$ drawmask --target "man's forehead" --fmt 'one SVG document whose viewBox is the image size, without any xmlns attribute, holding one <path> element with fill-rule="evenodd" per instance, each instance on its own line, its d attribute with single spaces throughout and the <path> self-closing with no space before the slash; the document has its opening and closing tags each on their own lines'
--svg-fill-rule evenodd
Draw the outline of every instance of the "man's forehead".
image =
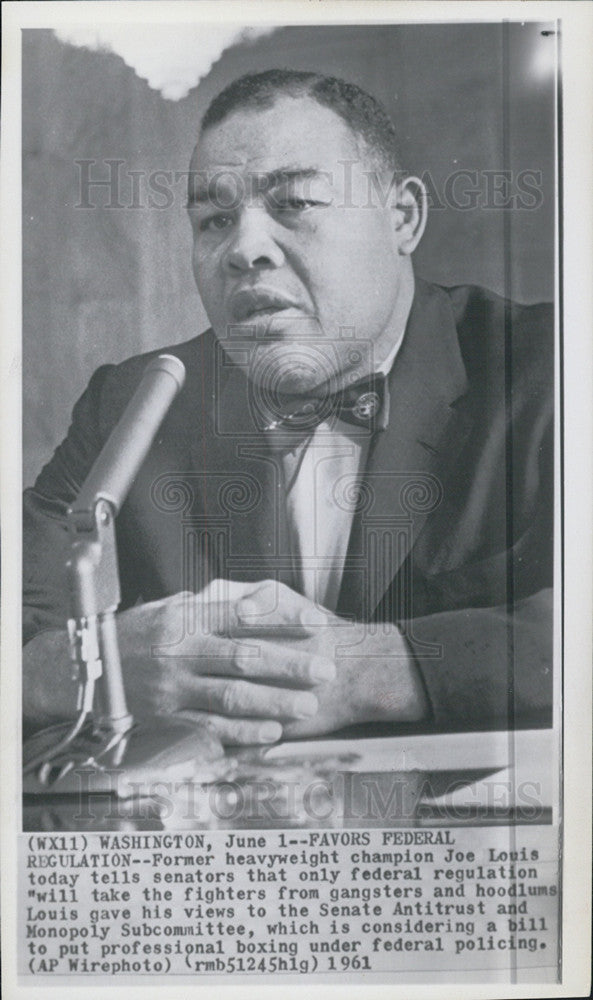
<svg viewBox="0 0 593 1000">
<path fill-rule="evenodd" d="M 284 185 L 297 185 L 301 182 L 314 181 L 316 189 L 320 195 L 324 189 L 331 188 L 335 180 L 330 171 L 322 170 L 316 167 L 303 167 L 299 165 L 289 165 L 270 171 L 249 170 L 240 172 L 232 168 L 223 168 L 215 170 L 190 170 L 188 195 L 189 203 L 212 202 L 216 204 L 227 191 L 237 195 L 240 189 L 245 194 L 256 197 L 266 192 L 270 192 Z"/>
<path fill-rule="evenodd" d="M 287 184 L 314 179 L 321 181 L 331 182 L 333 178 L 330 172 L 317 165 L 305 166 L 298 163 L 292 163 L 270 170 L 252 169 L 237 169 L 236 165 L 229 164 L 221 166 L 215 170 L 194 169 L 189 172 L 193 187 L 199 198 L 211 188 L 216 189 L 227 181 L 232 183 L 234 177 L 240 176 L 242 180 L 253 181 L 253 188 L 264 190 Z"/>
<path fill-rule="evenodd" d="M 270 107 L 236 109 L 221 121 L 207 128 L 199 140 L 192 158 L 192 169 L 225 169 L 258 173 L 278 170 L 290 163 L 294 169 L 316 168 L 322 172 L 331 163 L 353 153 L 356 148 L 355 137 L 344 121 L 331 110 L 306 97 L 295 98 L 282 96 Z"/>
</svg>

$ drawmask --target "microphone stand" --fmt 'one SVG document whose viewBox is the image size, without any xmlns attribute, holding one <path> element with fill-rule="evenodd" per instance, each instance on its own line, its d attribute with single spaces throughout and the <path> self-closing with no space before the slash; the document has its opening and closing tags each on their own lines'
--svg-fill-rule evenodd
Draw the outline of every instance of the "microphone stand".
<svg viewBox="0 0 593 1000">
<path fill-rule="evenodd" d="M 214 781 L 223 771 L 223 751 L 220 742 L 203 727 L 173 715 L 157 715 L 138 724 L 128 710 L 118 646 L 115 613 L 121 600 L 114 520 L 165 413 L 183 382 L 184 370 L 178 359 L 164 354 L 150 364 L 140 386 L 90 472 L 67 516 L 70 550 L 66 565 L 70 594 L 71 616 L 67 624 L 74 677 L 79 684 L 76 722 L 60 724 L 33 735 L 23 746 L 23 793 L 28 794 L 57 794 L 112 793 L 122 798 L 147 795 L 156 782 Z M 136 426 L 140 417 L 145 425 L 132 444 L 130 460 L 129 427 Z M 166 384 L 172 375 L 175 385 Z M 127 461 L 121 459 L 127 448 Z"/>
</svg>

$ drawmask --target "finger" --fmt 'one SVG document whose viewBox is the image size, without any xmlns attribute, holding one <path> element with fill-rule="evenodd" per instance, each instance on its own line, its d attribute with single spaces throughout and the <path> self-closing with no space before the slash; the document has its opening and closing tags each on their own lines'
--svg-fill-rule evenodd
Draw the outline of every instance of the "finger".
<svg viewBox="0 0 593 1000">
<path fill-rule="evenodd" d="M 242 599 L 247 592 L 242 585 L 240 590 L 232 581 L 216 580 L 198 594 L 184 592 L 178 595 L 183 607 L 183 624 L 187 633 L 199 637 L 206 637 L 214 635 L 229 635 L 237 631 L 241 626 L 237 612 Z"/>
<path fill-rule="evenodd" d="M 190 633 L 202 636 L 216 635 L 241 636 L 250 634 L 263 635 L 276 634 L 283 639 L 304 637 L 313 634 L 317 629 L 329 626 L 348 625 L 349 623 L 277 581 L 269 580 L 248 584 L 217 578 L 197 594 L 182 593 L 178 597 L 187 603 L 184 610 L 184 624 Z"/>
<path fill-rule="evenodd" d="M 313 735 L 318 731 L 314 725 L 315 719 L 303 720 L 288 722 L 283 726 L 283 736 L 286 741 L 301 739 Z M 221 742 L 224 742 L 219 735 Z"/>
<path fill-rule="evenodd" d="M 278 581 L 269 580 L 263 582 L 257 589 L 245 594 L 236 602 L 235 611 L 238 627 L 246 629 L 281 629 L 302 631 L 308 633 L 317 628 L 340 622 L 332 613 L 312 602 L 307 598 Z"/>
<path fill-rule="evenodd" d="M 311 691 L 302 691 L 253 683 L 244 680 L 210 677 L 199 677 L 186 690 L 183 708 L 200 710 L 227 717 L 238 718 L 260 718 L 281 720 L 310 718 L 318 711 L 318 700 Z"/>
<path fill-rule="evenodd" d="M 238 637 L 253 635 L 265 636 L 273 633 L 280 635 L 285 639 L 306 637 L 311 634 L 311 627 L 304 624 L 296 613 L 291 620 L 283 613 L 268 612 L 265 608 L 261 610 L 260 604 L 255 597 L 243 597 L 236 601 L 220 602 L 196 603 L 187 617 L 194 622 L 194 632 L 206 636 L 212 635 Z"/>
<path fill-rule="evenodd" d="M 226 603 L 239 600 L 242 597 L 248 595 L 261 587 L 263 581 L 249 582 L 248 583 L 230 580 L 225 578 L 215 578 L 208 583 L 203 589 L 193 596 L 205 602 Z"/>
<path fill-rule="evenodd" d="M 263 581 L 247 584 L 224 579 L 215 579 L 198 593 L 179 592 L 176 599 L 183 604 L 183 618 L 186 628 L 194 634 L 207 635 L 227 635 L 240 634 L 255 628 L 262 630 L 283 625 L 288 636 L 298 636 L 306 632 L 297 612 L 291 609 L 291 601 L 309 604 L 307 600 L 276 581 Z M 282 607 L 280 613 L 274 613 L 280 599 Z"/>
<path fill-rule="evenodd" d="M 265 719 L 232 719 L 212 714 L 194 711 L 184 711 L 177 714 L 204 725 L 211 732 L 225 745 L 244 746 L 256 744 L 270 744 L 278 741 L 282 735 L 282 725 L 276 721 Z"/>
<path fill-rule="evenodd" d="M 172 677 L 176 690 L 188 683 L 190 692 L 195 690 L 194 681 L 200 677 L 204 678 L 212 676 L 274 681 L 282 685 L 311 686 L 332 681 L 335 677 L 336 671 L 335 664 L 328 658 L 302 650 L 293 644 L 285 645 L 269 642 L 266 638 L 259 641 L 239 641 L 217 635 L 194 636 L 183 658 L 186 664 L 183 674 L 176 670 Z"/>
<path fill-rule="evenodd" d="M 278 581 L 270 579 L 253 583 L 244 583 L 223 579 L 214 579 L 198 595 L 193 595 L 194 605 L 187 613 L 196 621 L 198 630 L 204 634 L 239 635 L 254 630 L 265 634 L 266 630 L 281 630 L 284 637 L 305 635 L 320 627 L 348 623 Z"/>
<path fill-rule="evenodd" d="M 208 664 L 208 673 L 217 676 L 228 676 L 246 679 L 276 681 L 291 685 L 314 685 L 328 683 L 336 678 L 336 665 L 331 659 L 316 654 L 312 654 L 293 645 L 283 645 L 267 641 L 247 643 L 239 643 L 224 639 L 218 639 L 209 644 L 209 652 L 204 654 Z"/>
</svg>

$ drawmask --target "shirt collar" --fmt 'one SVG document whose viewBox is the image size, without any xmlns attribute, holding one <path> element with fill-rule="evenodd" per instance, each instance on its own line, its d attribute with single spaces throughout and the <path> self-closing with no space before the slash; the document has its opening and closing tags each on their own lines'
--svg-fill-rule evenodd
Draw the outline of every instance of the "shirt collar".
<svg viewBox="0 0 593 1000">
<path fill-rule="evenodd" d="M 408 287 L 406 287 L 404 301 L 399 310 L 399 318 L 398 332 L 395 338 L 392 348 L 386 358 L 379 365 L 375 366 L 373 374 L 381 374 L 387 376 L 391 370 L 402 345 L 414 297 L 415 286 L 413 273 Z"/>
</svg>

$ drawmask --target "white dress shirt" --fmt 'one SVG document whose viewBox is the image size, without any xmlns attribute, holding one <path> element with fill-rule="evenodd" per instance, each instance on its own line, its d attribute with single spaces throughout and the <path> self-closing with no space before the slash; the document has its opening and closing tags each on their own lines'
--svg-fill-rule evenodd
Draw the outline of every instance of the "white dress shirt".
<svg viewBox="0 0 593 1000">
<path fill-rule="evenodd" d="M 334 419 L 320 423 L 311 434 L 290 451 L 284 449 L 281 460 L 282 465 L 288 541 L 293 561 L 292 586 L 312 601 L 332 611 L 337 607 L 353 518 L 356 508 L 360 482 L 366 466 L 372 433 L 369 429 Z M 403 329 L 386 360 L 375 369 L 375 373 L 388 375 L 401 345 L 404 333 Z"/>
</svg>

